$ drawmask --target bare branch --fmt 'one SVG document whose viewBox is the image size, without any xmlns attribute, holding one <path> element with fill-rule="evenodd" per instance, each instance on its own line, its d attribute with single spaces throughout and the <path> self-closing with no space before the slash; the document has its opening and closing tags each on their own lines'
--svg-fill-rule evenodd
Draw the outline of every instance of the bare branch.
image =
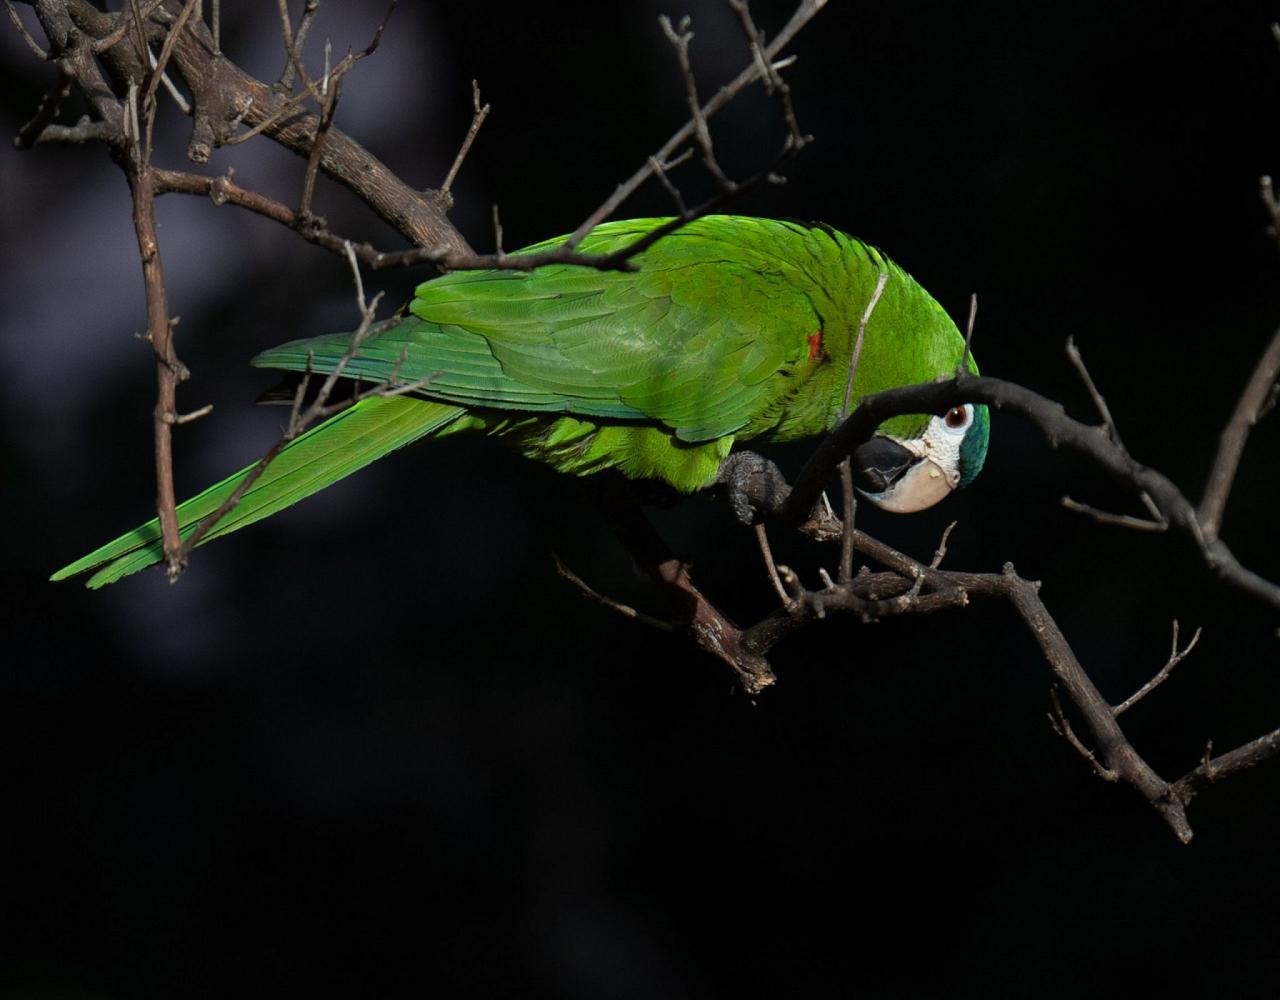
<svg viewBox="0 0 1280 1000">
<path fill-rule="evenodd" d="M 842 509 L 841 551 L 837 578 L 842 585 L 848 583 L 852 577 L 852 565 L 854 532 L 856 513 L 856 496 L 852 476 L 850 461 L 846 458 L 838 466 L 841 481 Z"/>
<path fill-rule="evenodd" d="M 192 114 L 192 107 L 185 97 L 177 88 L 168 75 L 162 72 L 159 77 L 160 81 L 183 114 L 188 115 Z M 153 70 L 159 67 L 159 62 L 154 55 L 148 49 L 148 56 Z"/>
<path fill-rule="evenodd" d="M 738 16 L 748 40 L 751 53 L 767 92 L 776 96 L 782 108 L 783 118 L 788 130 L 788 143 L 797 150 L 810 142 L 812 137 L 803 134 L 799 128 L 789 85 L 784 81 L 779 72 L 784 63 L 774 63 L 765 56 L 765 34 L 757 28 L 751 15 L 747 0 L 729 0 L 730 6 Z M 787 66 L 794 61 L 792 57 L 784 62 Z"/>
<path fill-rule="evenodd" d="M 933 557 L 929 565 L 930 569 L 935 570 L 939 568 L 947 553 L 947 547 L 950 536 L 957 523 L 953 521 L 945 528 Z"/>
<path fill-rule="evenodd" d="M 678 214 L 683 215 L 687 214 L 688 210 L 681 193 L 670 179 L 667 172 L 671 164 L 665 166 L 657 162 L 656 158 L 651 157 L 651 167 L 655 175 L 671 197 L 677 208 Z M 683 155 L 687 156 L 692 154 L 691 149 Z"/>
<path fill-rule="evenodd" d="M 305 171 L 299 210 L 299 217 L 306 218 L 310 216 L 315 183 L 319 168 L 324 145 L 328 137 L 341 92 L 342 78 L 340 77 L 333 81 L 332 87 L 327 87 L 323 109 Z"/>
<path fill-rule="evenodd" d="M 151 173 L 137 157 L 135 137 L 135 154 L 125 169 L 133 197 L 133 219 L 142 262 L 148 323 L 146 335 L 154 353 L 157 384 L 157 398 L 153 415 L 153 429 L 157 491 L 157 509 L 170 582 L 176 580 L 185 563 L 176 512 L 176 498 L 173 480 L 172 427 L 176 420 L 176 387 L 188 374 L 179 361 L 173 343 L 173 325 L 170 321 L 154 212 L 154 192 Z M 136 100 L 131 100 L 130 107 L 136 107 Z M 129 96 L 136 99 L 136 90 Z"/>
<path fill-rule="evenodd" d="M 1200 765 L 1172 784 L 1171 794 L 1180 800 L 1187 803 L 1207 785 L 1221 780 L 1280 754 L 1280 728 L 1217 757 L 1210 757 L 1206 751 L 1206 758 Z"/>
<path fill-rule="evenodd" d="M 185 414 L 172 414 L 167 417 L 168 421 L 173 425 L 181 425 L 194 422 L 210 414 L 213 410 L 213 404 L 207 404 L 199 409 Z"/>
<path fill-rule="evenodd" d="M 598 502 L 613 524 L 620 540 L 647 574 L 671 598 L 674 618 L 688 627 L 698 646 L 730 666 L 744 691 L 753 696 L 775 683 L 776 679 L 768 663 L 741 629 L 711 603 L 693 582 L 688 565 L 673 554 L 640 509 L 633 496 L 618 480 L 605 479 L 596 483 Z"/>
<path fill-rule="evenodd" d="M 53 4 L 38 3 L 34 9 L 62 69 L 74 78 L 78 88 L 88 101 L 102 128 L 102 135 L 110 135 L 108 142 L 115 146 L 123 142 L 125 109 L 105 77 L 93 51 L 91 41 L 74 25 L 66 11 Z"/>
<path fill-rule="evenodd" d="M 50 60 L 50 55 L 35 39 L 26 28 L 13 4 L 12 0 L 3 0 L 11 20 L 16 29 L 27 45 L 41 61 L 46 61 Z"/>
<path fill-rule="evenodd" d="M 227 146 L 239 145 L 287 121 L 302 108 L 310 95 L 305 92 L 293 95 L 276 109 L 271 115 L 245 131 L 224 135 L 220 141 L 220 145 Z M 250 97 L 232 121 L 233 126 L 238 126 L 252 109 L 254 99 Z"/>
<path fill-rule="evenodd" d="M 500 221 L 499 208 L 495 203 L 492 207 L 492 222 L 494 234 L 495 257 L 501 262 L 507 257 L 503 249 L 503 228 Z"/>
<path fill-rule="evenodd" d="M 228 141 L 230 122 L 239 113 L 250 130 L 259 128 L 278 143 L 305 156 L 311 155 L 320 116 L 304 112 L 295 98 L 278 92 L 216 54 L 207 27 L 197 21 L 188 25 L 175 44 L 173 59 L 193 96 L 196 127 L 188 153 L 197 162 L 204 162 L 214 146 Z M 333 126 L 323 147 L 319 170 L 357 194 L 375 212 L 418 247 L 428 248 L 442 256 L 452 253 L 469 254 L 471 249 L 428 194 L 414 190 L 350 137 Z M 357 53 L 341 60 L 332 70 L 335 77 L 345 64 L 352 65 L 365 53 Z"/>
<path fill-rule="evenodd" d="M 1098 523 L 1144 531 L 1165 532 L 1170 524 L 1156 509 L 1155 513 L 1159 517 L 1150 519 L 1136 517 L 1131 515 L 1110 512 L 1081 503 L 1068 496 L 1063 496 L 1059 502 L 1064 508 L 1090 517 Z"/>
<path fill-rule="evenodd" d="M 876 284 L 857 326 L 856 335 L 852 350 L 850 364 L 845 386 L 840 416 L 841 420 L 848 416 L 857 369 L 864 343 L 867 325 L 884 291 L 889 275 L 887 270 L 879 269 Z"/>
<path fill-rule="evenodd" d="M 117 15 L 118 25 L 112 31 L 95 40 L 92 47 L 94 53 L 100 55 L 105 53 L 121 41 L 131 29 L 136 30 L 137 25 L 131 15 L 122 13 Z M 140 11 L 140 17 L 143 22 L 149 19 L 163 4 L 165 0 L 152 0 L 146 7 Z"/>
<path fill-rule="evenodd" d="M 59 109 L 60 104 L 70 93 L 74 79 L 64 66 L 60 65 L 58 77 L 54 84 L 41 100 L 32 118 L 20 128 L 13 140 L 14 146 L 19 149 L 28 149 L 40 141 L 51 124 Z"/>
<path fill-rule="evenodd" d="M 437 194 L 446 204 L 446 210 L 452 207 L 452 185 L 479 131 L 490 112 L 491 106 L 488 102 L 482 106 L 480 102 L 480 91 L 477 80 L 472 80 L 473 96 L 473 116 L 465 138 Z"/>
<path fill-rule="evenodd" d="M 290 93 L 293 88 L 295 72 L 300 65 L 301 53 L 315 14 L 319 6 L 319 0 L 306 0 L 296 33 L 291 32 L 287 3 L 287 0 L 279 0 L 278 4 L 282 26 L 282 35 L 285 42 L 287 55 L 286 63 L 278 84 L 283 92 Z"/>
<path fill-rule="evenodd" d="M 182 9 L 175 24 L 170 28 L 145 90 L 140 107 L 148 114 L 154 102 L 156 92 L 173 52 L 174 47 L 187 22 L 200 0 L 187 0 Z"/>
<path fill-rule="evenodd" d="M 439 375 L 438 371 L 411 383 L 400 383 L 398 363 L 383 382 L 334 404 L 328 401 L 350 361 L 357 356 L 361 346 L 373 330 L 377 307 L 382 297 L 381 291 L 370 301 L 366 301 L 362 279 L 354 249 L 349 249 L 347 256 L 351 268 L 357 306 L 361 319 L 344 353 L 328 373 L 312 403 L 304 409 L 302 404 L 310 374 L 309 369 L 296 391 L 289 421 L 281 436 L 240 481 L 232 492 L 215 511 L 199 521 L 170 562 L 184 565 L 189 554 L 208 534 L 211 529 L 237 506 L 244 496 L 288 445 L 319 420 L 326 419 L 367 399 L 377 396 L 395 396 L 417 391 L 427 385 Z"/>
<path fill-rule="evenodd" d="M 1085 386 L 1102 420 L 1108 434 L 1117 447 L 1124 449 L 1117 427 L 1104 398 L 1098 390 L 1085 364 L 1082 356 L 1074 342 L 1074 338 L 1069 336 L 1065 348 L 1067 355 Z"/>
<path fill-rule="evenodd" d="M 1166 680 L 1172 670 L 1194 649 L 1202 634 L 1201 628 L 1197 628 L 1192 638 L 1184 649 L 1178 650 L 1179 624 L 1175 618 L 1172 627 L 1171 651 L 1168 659 L 1155 676 L 1132 695 L 1113 709 L 1114 715 L 1119 716 L 1145 697 Z"/>
<path fill-rule="evenodd" d="M 687 120 L 651 158 L 580 224 L 568 241 L 569 247 L 574 249 L 595 226 L 606 219 L 652 175 L 652 160 L 662 164 L 669 162 L 677 149 L 693 135 L 695 124 Z M 772 63 L 793 38 L 825 5 L 828 0 L 801 0 L 788 22 L 775 38 L 764 50 L 765 59 Z M 754 58 L 749 66 L 700 108 L 702 119 L 708 120 L 745 88 L 761 78 L 761 69 Z"/>
<path fill-rule="evenodd" d="M 889 390 L 862 398 L 856 410 L 821 441 L 802 470 L 778 515 L 791 524 L 799 525 L 808 518 L 822 485 L 841 460 L 859 443 L 866 440 L 883 421 L 904 413 L 945 413 L 950 407 L 968 402 L 978 402 L 1016 412 L 1032 421 L 1051 444 L 1070 448 L 1088 456 L 1092 462 L 1138 494 L 1146 494 L 1169 523 L 1189 533 L 1201 548 L 1211 569 L 1234 586 L 1275 607 L 1280 607 L 1280 587 L 1243 567 L 1221 539 L 1202 536 L 1195 509 L 1177 487 L 1163 474 L 1139 463 L 1113 441 L 1103 428 L 1080 423 L 1067 416 L 1061 405 L 1023 387 L 1002 380 L 965 373 L 956 378 Z"/>
<path fill-rule="evenodd" d="M 665 35 L 675 50 L 686 89 L 686 98 L 695 139 L 701 151 L 704 166 L 723 191 L 730 192 L 736 190 L 737 185 L 727 177 L 720 166 L 714 152 L 713 142 L 697 91 L 696 79 L 689 58 L 689 45 L 693 38 L 693 33 L 690 29 L 690 20 L 687 16 L 682 19 L 677 30 L 666 15 L 660 15 L 658 19 Z"/>
<path fill-rule="evenodd" d="M 1219 446 L 1198 511 L 1198 516 L 1203 534 L 1209 539 L 1217 539 L 1224 510 L 1250 430 L 1260 418 L 1280 376 L 1280 329 L 1274 335 L 1257 364 L 1238 402 L 1233 415 L 1221 434 Z"/>
<path fill-rule="evenodd" d="M 958 370 L 960 372 L 969 372 L 971 365 L 971 346 L 976 324 L 976 320 L 978 305 L 978 298 L 976 293 L 971 293 L 970 302 L 966 327 L 964 352 Z"/>
<path fill-rule="evenodd" d="M 148 51 L 146 31 L 143 14 L 138 0 L 126 0 L 125 9 L 121 14 L 122 18 L 128 19 L 129 25 L 133 30 L 135 34 L 134 44 L 137 52 L 140 56 Z M 134 83 L 138 82 L 135 78 Z"/>
<path fill-rule="evenodd" d="M 529 271 L 551 264 L 566 264 L 602 270 L 633 270 L 631 263 L 612 255 L 584 254 L 562 247 L 536 254 L 480 254 L 453 251 L 436 246 L 397 251 L 381 251 L 365 243 L 352 246 L 362 263 L 375 270 L 436 264 L 451 270 L 494 269 Z M 234 184 L 232 173 L 216 177 L 154 168 L 157 194 L 176 193 L 208 197 L 215 205 L 234 204 L 293 229 L 305 240 L 345 258 L 347 240 L 331 232 L 315 216 L 305 217 L 282 203 Z M 96 129 L 86 132 L 81 140 L 98 137 Z"/>
<path fill-rule="evenodd" d="M 628 618 L 663 631 L 671 632 L 676 629 L 672 623 L 644 613 L 602 594 L 587 584 L 575 573 L 565 565 L 557 554 L 552 553 L 557 573 L 569 581 L 591 600 Z"/>
<path fill-rule="evenodd" d="M 1083 757 L 1087 760 L 1097 775 L 1105 781 L 1114 782 L 1120 778 L 1116 771 L 1104 767 L 1097 759 L 1094 753 L 1083 744 L 1075 733 L 1064 713 L 1058 693 L 1058 687 L 1055 683 L 1050 689 L 1051 706 L 1050 723 L 1055 732 L 1067 742 Z"/>
<path fill-rule="evenodd" d="M 754 527 L 757 540 L 770 580 L 783 606 L 789 608 L 792 602 L 779 574 L 779 570 L 774 561 L 764 523 L 757 523 Z"/>
<path fill-rule="evenodd" d="M 48 125 L 40 133 L 36 141 L 36 145 L 55 144 L 81 144 L 89 142 L 102 142 L 113 146 L 121 139 L 118 131 L 111 125 L 105 122 L 91 121 L 86 118 L 74 126 Z"/>
</svg>

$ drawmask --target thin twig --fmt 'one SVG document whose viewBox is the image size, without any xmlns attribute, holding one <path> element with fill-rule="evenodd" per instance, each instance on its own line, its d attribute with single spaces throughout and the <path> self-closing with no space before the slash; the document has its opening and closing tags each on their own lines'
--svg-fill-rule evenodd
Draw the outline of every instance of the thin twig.
<svg viewBox="0 0 1280 1000">
<path fill-rule="evenodd" d="M 1198 510 L 1198 518 L 1203 535 L 1209 539 L 1217 539 L 1224 510 L 1250 430 L 1260 418 L 1280 376 L 1280 330 L 1278 330 L 1259 359 L 1221 436 L 1218 450 Z"/>
<path fill-rule="evenodd" d="M 704 166 L 722 190 L 728 192 L 736 190 L 737 185 L 724 173 L 717 160 L 709 128 L 697 91 L 697 86 L 689 56 L 689 46 L 694 36 L 690 28 L 690 17 L 683 17 L 677 29 L 666 15 L 660 15 L 658 21 L 664 33 L 676 52 L 686 90 L 686 100 L 693 128 L 694 137 L 701 151 Z"/>
<path fill-rule="evenodd" d="M 107 34 L 94 40 L 91 50 L 97 55 L 102 55 L 121 41 L 131 28 L 135 27 L 133 20 L 128 14 L 122 13 L 115 15 L 118 20 L 117 26 Z M 144 22 L 163 4 L 165 0 L 153 0 L 141 11 L 141 17 Z"/>
<path fill-rule="evenodd" d="M 130 19 L 130 24 L 135 34 L 134 42 L 139 57 L 144 60 L 148 49 L 148 45 L 143 14 L 138 0 L 126 0 L 127 15 Z M 130 82 L 136 83 L 138 81 L 134 80 Z M 124 11 L 121 16 L 126 16 Z"/>
<path fill-rule="evenodd" d="M 1115 422 L 1104 398 L 1097 388 L 1072 337 L 1068 336 L 1065 347 L 1066 354 L 1083 382 L 1102 420 L 1108 434 L 1117 447 L 1124 448 Z"/>
<path fill-rule="evenodd" d="M 948 524 L 941 537 L 939 544 L 929 565 L 930 569 L 937 570 L 940 566 L 947 553 L 947 547 L 950 536 L 957 523 L 955 520 Z"/>
<path fill-rule="evenodd" d="M 492 205 L 492 223 L 494 234 L 495 257 L 500 261 L 504 260 L 507 256 L 503 249 L 503 228 L 501 224 L 498 204 Z"/>
<path fill-rule="evenodd" d="M 1202 628 L 1197 628 L 1192 638 L 1184 649 L 1178 650 L 1179 624 L 1175 618 L 1172 627 L 1171 651 L 1168 659 L 1155 676 L 1121 703 L 1113 708 L 1113 715 L 1119 716 L 1145 697 L 1166 680 L 1172 670 L 1195 648 L 1202 634 Z"/>
<path fill-rule="evenodd" d="M 881 269 L 878 273 L 876 285 L 858 324 L 845 386 L 840 416 L 842 421 L 849 413 L 855 379 L 865 338 L 867 326 L 886 286 L 889 275 L 887 269 Z"/>
<path fill-rule="evenodd" d="M 774 561 L 764 523 L 758 523 L 754 526 L 757 542 L 771 582 L 783 606 L 790 607 L 792 602 L 784 586 L 777 567 Z"/>
<path fill-rule="evenodd" d="M 167 92 L 184 115 L 191 115 L 193 110 L 190 104 L 172 81 L 167 73 L 161 73 L 159 78 Z M 148 48 L 148 56 L 153 70 L 157 68 L 159 64 L 154 54 Z"/>
<path fill-rule="evenodd" d="M 42 62 L 50 60 L 50 55 L 35 39 L 26 28 L 14 6 L 12 0 L 4 0 L 11 21 L 27 45 Z"/>
<path fill-rule="evenodd" d="M 29 149 L 38 142 L 55 117 L 63 100 L 69 96 L 74 79 L 65 66 L 60 64 L 57 80 L 42 98 L 32 118 L 19 129 L 13 140 L 14 147 L 21 149 Z"/>
<path fill-rule="evenodd" d="M 141 104 L 144 113 L 148 113 L 154 102 L 157 89 L 173 53 L 174 47 L 189 18 L 201 0 L 187 0 L 182 9 L 175 24 L 169 29 L 144 93 Z"/>
<path fill-rule="evenodd" d="M 651 162 L 647 159 L 645 164 L 624 182 L 579 225 L 568 241 L 570 249 L 575 248 L 595 226 L 606 219 L 652 175 Z M 787 23 L 764 51 L 765 59 L 772 63 L 795 36 L 826 4 L 827 0 L 801 0 Z M 709 121 L 716 113 L 745 88 L 761 78 L 761 71 L 756 60 L 752 59 L 733 81 L 723 87 L 699 109 L 703 121 Z M 667 163 L 679 147 L 693 135 L 696 124 L 689 119 L 652 156 L 660 163 Z"/>
<path fill-rule="evenodd" d="M 239 145 L 282 124 L 301 109 L 310 95 L 306 93 L 300 93 L 291 96 L 270 114 L 245 131 L 227 135 L 221 138 L 220 143 L 225 146 Z M 252 97 L 240 110 L 232 124 L 236 127 L 253 109 Z"/>
<path fill-rule="evenodd" d="M 298 215 L 303 219 L 311 216 L 311 207 L 315 184 L 319 169 L 324 145 L 327 140 L 341 92 L 342 79 L 338 78 L 327 91 L 326 98 L 305 171 Z"/>
<path fill-rule="evenodd" d="M 852 577 L 853 548 L 856 512 L 856 496 L 853 481 L 850 461 L 847 457 L 838 467 L 841 482 L 842 510 L 841 550 L 838 571 L 838 579 L 841 584 L 847 584 Z"/>
<path fill-rule="evenodd" d="M 688 210 L 681 193 L 670 179 L 667 172 L 670 166 L 665 167 L 657 162 L 655 158 L 651 158 L 651 164 L 654 174 L 672 199 L 677 208 L 678 214 L 683 215 L 687 214 Z"/>
<path fill-rule="evenodd" d="M 971 368 L 972 353 L 971 349 L 972 341 L 976 325 L 976 319 L 978 307 L 978 298 L 976 293 L 971 293 L 967 320 L 963 355 L 958 370 L 960 372 L 969 372 Z"/>
<path fill-rule="evenodd" d="M 210 414 L 214 409 L 213 404 L 207 404 L 199 409 L 183 414 L 173 414 L 167 418 L 172 425 L 182 425 L 194 422 Z"/>
<path fill-rule="evenodd" d="M 1098 523 L 1144 531 L 1157 532 L 1165 532 L 1169 526 L 1168 520 L 1162 517 L 1149 519 L 1110 512 L 1081 503 L 1068 496 L 1063 496 L 1059 501 L 1065 509 L 1088 516 Z M 1158 509 L 1154 512 L 1159 515 Z"/>
<path fill-rule="evenodd" d="M 396 251 L 381 251 L 365 243 L 352 246 L 364 266 L 376 270 L 436 264 L 451 270 L 490 269 L 529 271 L 552 264 L 567 264 L 602 270 L 631 270 L 633 266 L 610 255 L 584 254 L 561 247 L 543 253 L 510 255 L 464 253 L 438 246 Z M 306 218 L 283 203 L 235 184 L 231 175 L 211 176 L 153 168 L 156 178 L 156 194 L 176 193 L 208 197 L 215 205 L 232 204 L 263 216 L 295 230 L 304 240 L 345 258 L 348 240 L 331 232 L 314 216 Z M 99 123 L 90 123 L 73 137 L 75 141 L 110 137 L 109 129 Z M 58 126 L 50 126 L 45 133 L 56 133 Z M 53 141 L 52 134 L 46 134 L 41 141 Z"/>
<path fill-rule="evenodd" d="M 357 306 L 361 319 L 349 342 L 346 350 L 326 376 L 311 404 L 303 409 L 302 402 L 309 381 L 310 367 L 296 391 L 289 421 L 281 436 L 240 481 L 232 492 L 215 511 L 201 520 L 183 542 L 175 560 L 184 564 L 188 555 L 208 534 L 211 529 L 237 506 L 244 496 L 288 445 L 319 420 L 327 419 L 369 398 L 401 395 L 417 391 L 438 377 L 439 371 L 410 383 L 400 383 L 398 377 L 400 364 L 395 365 L 385 381 L 333 404 L 328 401 L 347 366 L 357 355 L 361 346 L 373 330 L 377 307 L 382 297 L 381 291 L 367 302 L 356 256 L 352 248 L 347 256 L 351 268 Z"/>
<path fill-rule="evenodd" d="M 748 40 L 751 54 L 767 92 L 777 97 L 782 108 L 783 118 L 788 130 L 788 142 L 796 150 L 811 142 L 811 137 L 802 133 L 799 127 L 789 86 L 778 72 L 784 64 L 773 62 L 765 56 L 765 37 L 763 32 L 756 27 L 747 0 L 729 0 L 730 6 L 738 16 Z M 795 61 L 793 57 L 785 61 L 787 65 Z"/>
<path fill-rule="evenodd" d="M 1180 801 L 1188 802 L 1207 785 L 1223 779 L 1280 754 L 1280 729 L 1276 729 L 1248 743 L 1215 757 L 1207 750 L 1201 764 L 1172 784 L 1170 794 Z"/>
<path fill-rule="evenodd" d="M 437 194 L 445 201 L 448 207 L 452 206 L 451 188 L 455 179 L 491 109 L 491 105 L 487 102 L 482 106 L 480 102 L 480 91 L 477 80 L 472 80 L 473 96 L 473 116 L 465 138 Z"/>
<path fill-rule="evenodd" d="M 673 632 L 676 628 L 671 622 L 649 615 L 599 592 L 583 581 L 577 574 L 564 564 L 557 553 L 553 552 L 552 556 L 558 574 L 568 580 L 590 599 L 630 619 L 666 632 Z"/>
<path fill-rule="evenodd" d="M 1051 706 L 1050 723 L 1055 732 L 1065 740 L 1083 757 L 1087 760 L 1097 775 L 1105 781 L 1114 782 L 1119 779 L 1119 773 L 1103 766 L 1092 751 L 1085 746 L 1075 733 L 1064 713 L 1058 694 L 1058 687 L 1055 683 L 1050 689 Z"/>
<path fill-rule="evenodd" d="M 291 33 L 287 5 L 287 0 L 279 0 L 278 4 L 287 54 L 286 63 L 278 83 L 281 90 L 286 94 L 292 91 L 296 69 L 300 65 L 301 55 L 305 40 L 319 6 L 319 0 L 306 0 L 296 33 Z"/>
</svg>

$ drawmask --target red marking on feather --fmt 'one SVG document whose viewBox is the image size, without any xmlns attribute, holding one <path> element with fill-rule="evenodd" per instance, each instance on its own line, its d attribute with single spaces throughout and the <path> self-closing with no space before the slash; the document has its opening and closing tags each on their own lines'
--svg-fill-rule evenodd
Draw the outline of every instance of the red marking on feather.
<svg viewBox="0 0 1280 1000">
<path fill-rule="evenodd" d="M 808 337 L 809 349 L 809 360 L 818 360 L 825 357 L 823 350 L 823 331 L 820 329 Z"/>
</svg>

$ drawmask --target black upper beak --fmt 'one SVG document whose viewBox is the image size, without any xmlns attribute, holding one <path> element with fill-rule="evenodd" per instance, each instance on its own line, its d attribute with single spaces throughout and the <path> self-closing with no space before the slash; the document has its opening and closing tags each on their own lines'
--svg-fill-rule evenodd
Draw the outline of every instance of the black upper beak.
<svg viewBox="0 0 1280 1000">
<path fill-rule="evenodd" d="M 877 436 L 861 445 L 850 454 L 856 484 L 860 490 L 872 494 L 880 494 L 892 487 L 912 465 L 919 461 L 917 457 L 890 438 Z"/>
</svg>

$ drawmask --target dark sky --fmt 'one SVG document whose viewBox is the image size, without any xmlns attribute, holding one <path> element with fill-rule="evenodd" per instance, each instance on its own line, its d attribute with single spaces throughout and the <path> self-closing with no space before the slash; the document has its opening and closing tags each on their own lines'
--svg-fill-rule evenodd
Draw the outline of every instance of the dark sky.
<svg viewBox="0 0 1280 1000">
<path fill-rule="evenodd" d="M 132 335 L 144 325 L 138 262 L 122 175 L 100 149 L 0 152 L 0 320 L 2 500 L 10 527 L 0 717 L 4 801 L 0 996 L 148 997 L 315 983 L 359 996 L 688 997 L 1273 995 L 1280 970 L 1276 908 L 1280 762 L 1209 790 L 1190 810 L 1197 841 L 1183 848 L 1133 792 L 1103 784 L 1047 726 L 1048 670 L 1009 610 L 995 605 L 868 626 L 833 620 L 776 650 L 777 687 L 751 703 L 691 642 L 610 616 L 555 575 L 552 550 L 604 591 L 659 611 L 604 522 L 574 485 L 483 440 L 412 447 L 283 515 L 200 551 L 176 588 L 154 570 L 98 593 L 45 582 L 50 571 L 145 517 L 152 502 L 150 359 Z M 1062 346 L 1075 336 L 1132 452 L 1198 496 L 1223 423 L 1280 315 L 1280 263 L 1257 196 L 1259 174 L 1279 170 L 1280 57 L 1265 4 L 833 3 L 797 40 L 790 79 L 801 124 L 817 141 L 786 169 L 788 184 L 749 193 L 734 211 L 822 220 L 884 247 L 958 317 L 976 290 L 981 302 L 975 352 L 983 367 L 1091 414 Z M 466 128 L 473 77 L 494 109 L 457 184 L 455 220 L 478 249 L 491 247 L 490 206 L 499 204 L 509 248 L 571 229 L 682 122 L 683 93 L 656 14 L 693 15 L 695 63 L 707 95 L 745 61 L 735 18 L 725 5 L 657 4 L 402 4 L 378 53 L 348 78 L 337 122 L 418 187 L 438 185 Z M 965 493 L 910 519 L 867 512 L 863 526 L 921 557 L 954 519 L 949 566 L 990 572 L 1009 560 L 1032 579 L 1104 694 L 1119 702 L 1165 661 L 1172 618 L 1205 636 L 1171 681 L 1124 719 L 1137 748 L 1167 778 L 1194 766 L 1208 738 L 1221 750 L 1280 725 L 1276 614 L 1220 587 L 1183 538 L 1119 533 L 1062 511 L 1061 495 L 1132 511 L 1132 498 L 1010 417 L 995 415 L 987 470 Z M 181 408 L 214 403 L 215 414 L 177 434 L 179 491 L 187 494 L 253 458 L 271 443 L 281 416 L 248 405 L 271 379 L 245 363 L 264 346 L 354 324 L 346 266 L 263 219 L 176 196 L 161 203 L 160 235 L 188 381 Z M 774 601 L 751 538 L 718 503 L 701 497 L 654 516 L 711 595 L 742 622 L 767 614 Z M 1253 570 L 1279 579 L 1280 421 L 1254 432 L 1223 535 Z M 724 162 L 739 177 L 767 161 L 783 134 L 772 102 L 751 93 L 714 122 Z M 4 22 L 2 128 L 12 135 L 53 78 Z M 244 185 L 296 200 L 303 162 L 263 141 L 215 154 Z M 229 10 L 223 47 L 247 69 L 270 79 L 283 61 L 269 4 L 256 18 Z M 339 189 L 324 186 L 317 205 L 337 230 L 396 247 L 396 237 Z M 340 51 L 365 44 L 377 14 L 329 0 L 313 30 Z M 812 581 L 833 556 L 775 531 L 778 556 Z M 158 160 L 182 167 L 188 122 L 172 113 L 159 121 Z M 399 304 L 423 273 L 369 278 Z M 623 214 L 663 212 L 663 192 L 645 189 Z M 766 31 L 786 21 L 788 3 L 754 6 Z M 803 446 L 774 455 L 793 471 Z"/>
</svg>

